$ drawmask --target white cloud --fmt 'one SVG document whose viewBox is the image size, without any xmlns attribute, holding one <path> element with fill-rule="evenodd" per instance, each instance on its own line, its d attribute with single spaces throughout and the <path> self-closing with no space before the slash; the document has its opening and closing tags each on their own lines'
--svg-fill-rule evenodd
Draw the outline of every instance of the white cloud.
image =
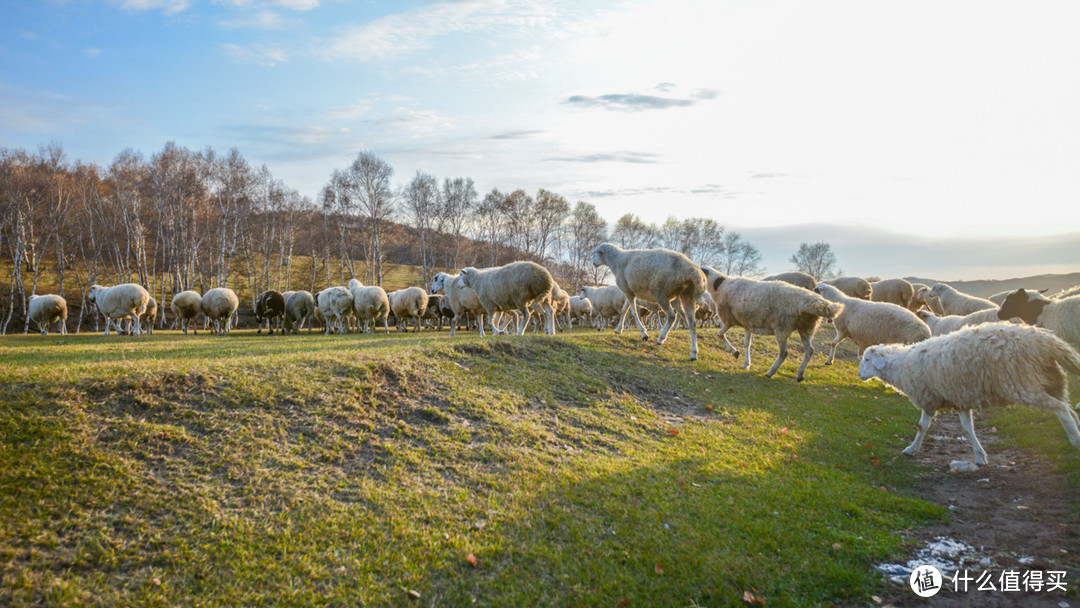
<svg viewBox="0 0 1080 608">
<path fill-rule="evenodd" d="M 100 55 L 102 51 L 98 48 L 88 48 L 83 51 L 84 55 L 88 57 L 96 57 Z"/>
<path fill-rule="evenodd" d="M 363 62 L 400 57 L 431 47 L 436 39 L 449 34 L 482 31 L 497 35 L 515 35 L 535 29 L 552 21 L 554 14 L 551 3 L 538 0 L 523 2 L 510 2 L 503 0 L 464 0 L 456 2 L 439 2 L 424 8 L 386 16 L 362 25 L 349 28 L 340 36 L 330 41 L 324 54 L 327 59 L 344 59 Z"/>
<path fill-rule="evenodd" d="M 404 107 L 397 107 L 389 117 L 374 121 L 379 125 L 390 131 L 397 133 L 403 132 L 409 135 L 416 136 L 430 135 L 447 131 L 453 127 L 453 123 L 433 110 L 414 110 Z"/>
<path fill-rule="evenodd" d="M 288 10 L 299 11 L 307 11 L 318 7 L 321 0 L 216 0 L 217 3 L 240 9 L 249 9 L 267 6 L 274 6 Z"/>
<path fill-rule="evenodd" d="M 250 47 L 246 47 L 234 44 L 224 44 L 223 47 L 227 55 L 236 63 L 253 63 L 269 67 L 273 67 L 280 63 L 284 63 L 288 61 L 288 54 L 283 49 L 261 45 L 257 45 Z"/>
<path fill-rule="evenodd" d="M 156 10 L 160 9 L 165 14 L 170 16 L 174 15 L 186 9 L 190 6 L 190 0 L 113 0 L 113 3 L 126 10 Z"/>
<path fill-rule="evenodd" d="M 264 10 L 254 13 L 241 15 L 231 19 L 219 21 L 219 25 L 226 28 L 233 29 L 248 29 L 279 30 L 285 28 L 285 20 L 278 14 L 272 11 Z"/>
</svg>

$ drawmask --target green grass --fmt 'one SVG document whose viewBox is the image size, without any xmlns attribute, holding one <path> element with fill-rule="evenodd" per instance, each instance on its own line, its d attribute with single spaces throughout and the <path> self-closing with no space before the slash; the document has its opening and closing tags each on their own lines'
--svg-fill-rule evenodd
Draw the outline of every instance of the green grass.
<svg viewBox="0 0 1080 608">
<path fill-rule="evenodd" d="M 794 382 L 795 355 L 774 379 L 763 378 L 776 346 L 764 338 L 750 373 L 716 347 L 715 330 L 705 330 L 701 361 L 689 363 L 687 338 L 681 331 L 663 347 L 585 329 L 557 337 L 503 337 L 481 340 L 474 335 L 268 336 L 241 331 L 225 337 L 156 332 L 153 337 L 15 336 L 0 341 L 0 605 L 248 606 L 269 605 L 403 606 L 742 606 L 745 590 L 766 599 L 770 607 L 865 602 L 886 584 L 872 566 L 906 551 L 902 530 L 946 519 L 946 511 L 910 495 L 919 465 L 900 456 L 917 414 L 904 397 L 858 380 L 850 359 L 826 368 L 817 356 L 801 385 Z"/>
</svg>

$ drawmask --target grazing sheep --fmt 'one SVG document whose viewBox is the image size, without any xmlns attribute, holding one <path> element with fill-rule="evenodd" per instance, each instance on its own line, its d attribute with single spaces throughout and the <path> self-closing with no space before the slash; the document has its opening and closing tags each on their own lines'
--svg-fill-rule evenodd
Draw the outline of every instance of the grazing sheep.
<svg viewBox="0 0 1080 608">
<path fill-rule="evenodd" d="M 940 300 L 941 308 L 944 315 L 957 315 L 964 316 L 978 311 L 997 308 L 996 304 L 984 298 L 979 298 L 960 292 L 945 283 L 936 283 L 928 292 L 929 296 L 936 297 Z"/>
<path fill-rule="evenodd" d="M 409 287 L 388 294 L 390 309 L 396 320 L 397 328 L 400 332 L 403 324 L 408 331 L 408 320 L 414 320 L 414 332 L 421 332 L 421 319 L 426 310 L 428 302 L 428 295 L 421 287 Z"/>
<path fill-rule="evenodd" d="M 459 275 L 451 275 L 447 273 L 440 272 L 432 279 L 431 292 L 436 293 L 442 290 L 446 296 L 446 300 L 453 312 L 453 319 L 449 336 L 454 337 L 459 322 L 471 314 L 477 318 L 481 333 L 486 319 L 486 312 L 480 301 L 476 291 L 471 288 L 459 285 Z"/>
<path fill-rule="evenodd" d="M 133 332 L 136 336 L 140 334 L 139 317 L 145 310 L 148 304 L 150 296 L 146 289 L 139 285 L 130 283 L 109 287 L 94 284 L 91 288 L 88 299 L 106 318 L 106 327 L 104 335 L 108 336 L 110 327 L 115 318 L 118 332 L 120 328 L 119 320 L 123 318 L 129 318 L 134 328 Z"/>
<path fill-rule="evenodd" d="M 947 335 L 967 326 L 988 323 L 998 322 L 998 308 L 975 312 L 965 316 L 951 315 L 940 317 L 928 311 L 920 310 L 915 314 L 930 327 L 933 336 Z"/>
<path fill-rule="evenodd" d="M 153 296 L 150 296 L 145 310 L 140 315 L 141 330 L 149 335 L 153 334 L 154 325 L 158 318 L 158 304 L 156 300 Z"/>
<path fill-rule="evenodd" d="M 817 284 L 816 279 L 811 275 L 805 272 L 791 271 L 768 276 L 761 280 L 766 281 L 774 280 L 785 282 L 812 291 Z"/>
<path fill-rule="evenodd" d="M 365 286 L 355 278 L 349 281 L 348 288 L 352 295 L 353 301 L 353 310 L 359 326 L 359 330 L 365 333 L 373 333 L 380 321 L 384 327 L 384 333 L 389 334 L 389 328 L 388 317 L 390 313 L 390 305 L 388 296 L 384 289 L 378 286 Z"/>
<path fill-rule="evenodd" d="M 31 295 L 28 304 L 28 317 L 36 323 L 42 336 L 47 336 L 49 326 L 54 322 L 59 322 L 58 330 L 61 335 L 66 335 L 66 323 L 68 311 L 66 301 L 62 296 L 49 294 L 51 295 Z"/>
<path fill-rule="evenodd" d="M 913 284 L 915 291 L 912 301 L 909 305 L 908 309 L 914 311 L 924 306 L 938 316 L 946 316 L 941 305 L 940 298 L 930 294 L 930 287 L 920 283 L 921 284 Z"/>
<path fill-rule="evenodd" d="M 892 303 L 907 308 L 910 306 L 915 290 L 912 284 L 906 280 L 899 278 L 878 281 L 870 284 L 871 290 L 871 301 Z"/>
<path fill-rule="evenodd" d="M 569 302 L 569 311 L 571 322 L 576 319 L 580 326 L 591 318 L 593 313 L 593 306 L 590 300 L 579 295 L 570 297 Z"/>
<path fill-rule="evenodd" d="M 295 334 L 308 322 L 308 333 L 310 334 L 312 330 L 310 321 L 316 309 L 314 297 L 308 290 L 300 290 L 293 292 L 287 292 L 284 320 L 284 329 Z"/>
<path fill-rule="evenodd" d="M 324 333 L 328 335 L 332 332 L 345 334 L 346 330 L 347 318 L 352 314 L 354 305 L 353 294 L 344 286 L 331 286 L 315 295 L 317 310 L 325 319 Z"/>
<path fill-rule="evenodd" d="M 547 322 L 546 331 L 547 335 L 554 335 L 554 314 L 550 302 L 554 281 L 548 270 L 536 263 L 527 261 L 520 261 L 503 266 L 484 269 L 480 270 L 472 267 L 462 269 L 457 281 L 458 287 L 470 287 L 476 291 L 479 301 L 485 310 L 490 321 L 493 335 L 501 333 L 492 317 L 496 312 L 516 310 L 521 313 L 515 333 L 519 336 L 523 334 L 531 316 L 529 305 L 535 300 L 540 299 L 548 302 L 544 307 Z M 485 336 L 482 323 L 480 329 L 481 337 Z"/>
<path fill-rule="evenodd" d="M 858 298 L 847 296 L 834 286 L 822 283 L 813 290 L 829 301 L 844 304 L 843 310 L 833 321 L 836 332 L 826 364 L 832 364 L 839 343 L 849 337 L 856 343 L 860 357 L 866 348 L 872 345 L 897 343 L 910 344 L 922 341 L 931 337 L 930 328 L 917 316 L 908 309 L 889 303 L 868 301 Z"/>
<path fill-rule="evenodd" d="M 202 297 L 198 292 L 188 290 L 174 295 L 170 303 L 170 307 L 177 321 L 179 321 L 186 336 L 189 322 L 194 323 L 195 319 L 201 312 L 201 301 Z M 197 323 L 193 328 L 194 334 L 197 335 Z"/>
<path fill-rule="evenodd" d="M 705 276 L 700 267 L 695 264 L 685 255 L 668 249 L 656 249 L 624 250 L 611 243 L 603 243 L 593 250 L 591 257 L 594 266 L 606 265 L 612 270 L 618 287 L 624 292 L 628 301 L 620 321 L 620 329 L 626 310 L 630 311 L 640 331 L 642 340 L 648 340 L 648 335 L 638 313 L 636 302 L 638 298 L 656 302 L 667 317 L 667 321 L 657 340 L 657 344 L 663 343 L 677 319 L 669 301 L 678 296 L 690 333 L 691 351 L 690 360 L 696 360 L 698 355 L 694 303 L 696 298 L 705 291 Z"/>
<path fill-rule="evenodd" d="M 604 331 L 609 320 L 620 317 L 627 303 L 627 298 L 621 289 L 616 285 L 598 287 L 584 286 L 581 290 L 580 297 L 588 300 L 592 305 L 593 313 L 597 320 L 596 327 L 598 331 Z"/>
<path fill-rule="evenodd" d="M 274 290 L 268 290 L 259 296 L 256 302 L 254 313 L 258 328 L 257 333 L 261 334 L 264 320 L 270 335 L 273 335 L 274 329 L 273 324 L 276 319 L 279 327 L 285 311 L 285 297 L 281 292 Z M 284 329 L 280 332 L 284 335 Z"/>
<path fill-rule="evenodd" d="M 844 276 L 821 282 L 822 283 L 834 286 L 847 296 L 864 300 L 870 300 L 872 296 L 872 288 L 869 282 L 862 278 L 856 277 Z"/>
<path fill-rule="evenodd" d="M 973 411 L 1014 404 L 1023 404 L 1053 412 L 1059 419 L 1074 447 L 1080 448 L 1080 432 L 1077 415 L 1067 401 L 1067 380 L 1063 369 L 1080 374 L 1080 354 L 1049 331 L 1021 325 L 995 323 L 968 327 L 949 335 L 936 337 L 914 345 L 894 345 L 872 346 L 863 355 L 859 368 L 860 379 L 865 380 L 876 377 L 906 395 L 921 412 L 918 431 L 914 440 L 903 452 L 909 455 L 917 453 L 937 410 L 958 409 L 961 423 L 975 452 L 975 464 L 987 465 L 986 453 L 976 437 L 972 422 Z"/>
<path fill-rule="evenodd" d="M 780 352 L 765 376 L 772 378 L 788 355 L 787 342 L 791 333 L 798 330 L 804 349 L 804 356 L 797 370 L 796 381 L 804 381 L 804 372 L 814 352 L 812 340 L 822 318 L 834 318 L 841 314 L 845 304 L 830 302 L 816 293 L 783 281 L 760 281 L 748 278 L 725 276 L 710 268 L 703 267 L 712 297 L 715 301 L 721 324 L 720 336 L 728 350 L 737 359 L 740 353 L 729 341 L 725 333 L 733 327 L 742 327 L 745 331 L 743 369 L 750 369 L 750 347 L 754 333 L 775 335 Z"/>
<path fill-rule="evenodd" d="M 1080 295 L 1059 299 L 1048 298 L 1039 293 L 1019 289 L 1007 297 L 998 312 L 998 318 L 1003 319 L 1018 317 L 1025 323 L 1049 330 L 1075 348 L 1080 349 Z"/>
<path fill-rule="evenodd" d="M 201 309 L 206 318 L 214 325 L 211 333 L 220 335 L 231 333 L 232 323 L 232 317 L 239 305 L 239 300 L 233 289 L 220 287 L 211 289 L 201 296 Z"/>
</svg>

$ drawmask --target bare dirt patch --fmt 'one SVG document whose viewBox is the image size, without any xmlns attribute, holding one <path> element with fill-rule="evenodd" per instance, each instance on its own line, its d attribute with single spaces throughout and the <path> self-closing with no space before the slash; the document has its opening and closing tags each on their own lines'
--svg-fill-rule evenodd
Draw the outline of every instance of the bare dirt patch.
<svg viewBox="0 0 1080 608">
<path fill-rule="evenodd" d="M 969 557 L 968 573 L 977 577 L 982 570 L 991 571 L 995 591 L 977 590 L 978 584 L 968 583 L 968 593 L 953 592 L 952 571 L 942 573 L 947 580 L 939 595 L 926 599 L 917 597 L 907 585 L 891 585 L 882 603 L 899 607 L 912 606 L 1049 607 L 1080 606 L 1080 517 L 1076 508 L 1080 492 L 1065 485 L 1062 475 L 1054 471 L 1050 465 L 1024 452 L 1001 445 L 995 430 L 976 419 L 976 432 L 988 455 L 989 463 L 972 472 L 950 473 L 948 464 L 954 460 L 974 461 L 971 445 L 965 439 L 956 414 L 944 411 L 935 420 L 921 451 L 914 457 L 933 468 L 919 482 L 915 490 L 923 499 L 951 508 L 951 522 L 908 531 L 908 535 L 924 546 L 942 536 L 972 546 L 976 555 Z M 1002 592 L 999 578 L 1003 571 L 1040 571 L 1066 571 L 1067 592 Z"/>
</svg>

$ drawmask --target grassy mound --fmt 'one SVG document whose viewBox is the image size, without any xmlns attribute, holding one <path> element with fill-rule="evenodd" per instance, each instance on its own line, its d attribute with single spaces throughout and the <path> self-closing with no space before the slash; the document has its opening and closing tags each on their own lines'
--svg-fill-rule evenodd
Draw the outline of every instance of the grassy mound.
<svg viewBox="0 0 1080 608">
<path fill-rule="evenodd" d="M 0 396 L 0 605 L 250 606 L 254 605 L 743 606 L 746 591 L 776 607 L 864 601 L 884 584 L 871 565 L 902 553 L 901 530 L 945 518 L 944 510 L 907 494 L 918 465 L 900 456 L 917 415 L 905 398 L 859 380 L 851 360 L 827 367 L 816 357 L 803 384 L 794 383 L 795 356 L 772 380 L 762 376 L 776 351 L 767 338 L 749 373 L 715 346 L 714 332 L 706 329 L 701 361 L 690 363 L 685 334 L 660 347 L 623 336 L 582 331 L 560 336 L 485 339 L 468 335 L 260 336 L 244 331 L 225 338 L 159 332 L 149 338 L 19 336 L 0 339 Z"/>
</svg>

